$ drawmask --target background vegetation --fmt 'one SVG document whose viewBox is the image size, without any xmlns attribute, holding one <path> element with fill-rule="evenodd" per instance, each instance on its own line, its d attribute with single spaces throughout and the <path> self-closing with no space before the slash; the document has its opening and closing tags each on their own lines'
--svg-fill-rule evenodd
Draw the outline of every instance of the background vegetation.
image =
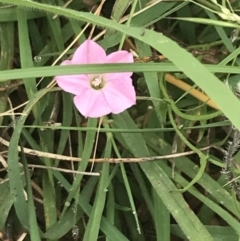
<svg viewBox="0 0 240 241">
<path fill-rule="evenodd" d="M 240 19 L 238 15 L 240 0 L 226 1 L 202 0 L 188 1 L 108 0 L 104 1 L 78 0 L 67 1 L 59 0 L 0 0 L 0 122 L 1 132 L 0 161 L 1 165 L 0 180 L 0 229 L 3 240 L 67 240 L 148 241 L 189 240 L 198 241 L 222 240 L 239 241 L 240 231 L 239 184 L 238 186 L 240 127 L 238 92 L 240 53 L 238 32 Z M 110 115 L 104 118 L 101 127 L 97 119 L 85 119 L 74 108 L 71 95 L 63 92 L 55 85 L 54 76 L 64 74 L 117 72 L 134 71 L 133 79 L 138 98 L 137 105 L 118 115 Z M 135 64 L 90 65 L 86 66 L 59 66 L 60 62 L 69 57 L 86 38 L 92 38 L 110 53 L 119 49 L 131 50 L 135 57 Z"/>
</svg>

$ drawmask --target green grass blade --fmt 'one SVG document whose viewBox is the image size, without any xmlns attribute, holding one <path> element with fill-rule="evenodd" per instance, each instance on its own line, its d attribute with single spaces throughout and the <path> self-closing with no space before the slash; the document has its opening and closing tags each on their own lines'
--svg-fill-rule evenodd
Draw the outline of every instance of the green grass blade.
<svg viewBox="0 0 240 241">
<path fill-rule="evenodd" d="M 178 223 L 189 240 L 199 241 L 206 240 L 212 241 L 213 239 L 210 235 L 205 228 L 197 218 L 189 209 L 181 194 L 175 192 L 171 192 L 176 188 L 175 186 L 163 170 L 155 163 L 140 163 L 140 166 L 151 183 L 153 187 L 158 195 L 162 200 L 166 207 L 173 216 Z M 121 134 L 134 156 L 140 156 L 138 157 L 149 155 L 148 150 L 142 136 L 139 134 L 132 135 L 128 134 Z M 134 123 L 126 112 L 119 115 L 114 115 L 115 125 L 120 128 L 127 127 L 136 128 Z M 186 216 L 184 220 L 182 220 L 182 216 Z"/>
<path fill-rule="evenodd" d="M 11 193 L 8 185 L 10 184 L 7 182 L 5 182 L 0 184 L 0 208 L 1 216 L 0 223 L 0 227 L 1 231 L 3 229 L 5 224 L 8 217 L 8 215 L 14 202 L 14 199 Z"/>
<path fill-rule="evenodd" d="M 159 197 L 153 188 L 154 211 L 155 225 L 157 240 L 158 241 L 170 241 L 171 234 L 170 229 L 170 214 L 168 210 L 161 199 Z"/>
<path fill-rule="evenodd" d="M 35 205 L 34 203 L 32 190 L 31 181 L 30 175 L 26 158 L 24 152 L 21 152 L 21 158 L 23 162 L 24 169 L 26 181 L 26 186 L 28 197 L 28 203 L 29 219 L 29 223 L 30 231 L 29 229 L 31 240 L 37 241 L 41 241 L 40 233 L 38 227 L 37 219 L 36 216 Z M 21 147 L 22 149 L 22 146 Z"/>
<path fill-rule="evenodd" d="M 95 198 L 95 200 L 89 220 L 87 226 L 83 239 L 83 241 L 93 240 L 98 240 L 98 234 L 99 236 L 101 218 L 103 214 L 103 212 L 105 205 L 107 190 L 107 184 L 109 176 L 109 163 L 105 163 L 101 165 L 103 166 L 102 167 L 100 179 L 98 185 L 97 192 Z M 109 158 L 111 154 L 112 146 L 111 142 L 112 136 L 112 135 L 107 134 L 107 140 L 105 149 L 104 153 L 104 157 Z"/>
<path fill-rule="evenodd" d="M 24 227 L 29 229 L 29 220 L 28 218 L 29 216 L 27 203 L 25 199 L 24 192 L 24 188 L 22 180 L 22 174 L 21 176 L 22 168 L 21 169 L 19 165 L 18 162 L 18 144 L 22 128 L 29 113 L 37 101 L 41 98 L 43 94 L 48 92 L 44 89 L 36 93 L 35 98 L 31 99 L 27 105 L 26 106 L 23 112 L 24 114 L 20 116 L 19 120 L 17 122 L 13 133 L 11 139 L 9 147 L 8 158 L 8 169 L 9 181 L 11 193 L 13 195 L 14 199 L 14 206 L 18 217 L 21 223 Z"/>
<path fill-rule="evenodd" d="M 94 204 L 91 213 L 87 226 L 83 239 L 83 241 L 89 241 L 87 240 L 97 241 L 100 229 L 100 224 L 103 213 L 103 212 L 105 205 L 106 193 L 107 195 L 106 185 L 108 180 L 109 172 L 109 164 L 105 162 L 102 166 L 102 169 L 100 178 Z M 111 145 L 108 147 L 106 147 L 105 157 L 110 156 L 111 150 Z"/>
</svg>

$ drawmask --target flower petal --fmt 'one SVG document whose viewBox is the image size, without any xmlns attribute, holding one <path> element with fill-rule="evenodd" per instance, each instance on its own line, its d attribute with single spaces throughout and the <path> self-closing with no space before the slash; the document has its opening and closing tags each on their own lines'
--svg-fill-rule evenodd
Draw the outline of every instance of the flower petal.
<svg viewBox="0 0 240 241">
<path fill-rule="evenodd" d="M 74 97 L 74 103 L 76 107 L 82 115 L 86 117 L 97 118 L 108 114 L 112 112 L 106 101 L 102 90 L 97 90 L 89 89 L 85 91 L 80 95 Z"/>
<path fill-rule="evenodd" d="M 126 51 L 117 51 L 115 52 L 114 52 L 108 55 L 106 59 L 107 59 L 107 63 L 133 63 L 134 61 L 133 56 L 130 52 Z"/>
<path fill-rule="evenodd" d="M 81 75 L 72 75 L 56 76 L 55 79 L 59 87 L 65 91 L 71 93 L 75 95 L 79 95 L 84 91 L 89 88 L 91 88 L 89 79 L 88 75 L 84 74 L 79 74 Z M 60 64 L 63 65 L 70 65 L 72 64 L 71 61 L 67 60 L 64 61 Z"/>
<path fill-rule="evenodd" d="M 108 82 L 103 90 L 104 92 L 105 97 L 109 107 L 111 108 L 111 112 L 115 114 L 121 113 L 122 112 L 132 106 L 132 105 L 136 104 L 136 93 L 134 88 L 132 84 L 132 79 L 130 78 L 124 78 L 126 79 L 121 79 Z"/>
<path fill-rule="evenodd" d="M 88 78 L 86 75 L 67 75 L 65 76 L 56 76 L 55 78 L 57 83 L 60 88 L 67 92 L 75 95 L 79 95 L 84 91 L 87 89 L 91 88 Z"/>
<path fill-rule="evenodd" d="M 132 63 L 134 62 L 133 55 L 127 51 L 117 51 L 108 55 L 106 59 L 107 59 L 107 63 Z M 133 73 L 131 72 L 123 72 L 119 73 L 109 73 L 105 75 L 109 82 L 111 79 L 115 79 L 128 77 L 132 76 Z"/>
<path fill-rule="evenodd" d="M 74 64 L 93 64 L 102 63 L 106 62 L 106 53 L 104 49 L 99 45 L 95 42 L 91 40 L 86 40 L 81 44 L 75 52 L 71 61 L 73 65 Z"/>
</svg>

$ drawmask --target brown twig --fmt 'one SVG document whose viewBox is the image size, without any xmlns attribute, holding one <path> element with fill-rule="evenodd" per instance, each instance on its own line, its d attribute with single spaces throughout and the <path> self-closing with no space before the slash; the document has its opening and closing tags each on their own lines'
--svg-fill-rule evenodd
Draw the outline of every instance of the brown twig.
<svg viewBox="0 0 240 241">
<path fill-rule="evenodd" d="M 96 162 L 100 163 L 104 162 L 113 163 L 131 163 L 142 162 L 160 160 L 170 159 L 195 154 L 195 152 L 193 151 L 188 151 L 186 152 L 185 152 L 173 154 L 161 156 L 144 157 L 138 158 L 105 158 L 93 159 L 89 159 L 89 162 Z M 36 156 L 43 157 L 60 160 L 65 161 L 74 161 L 78 162 L 82 160 L 82 158 L 68 156 L 51 153 L 44 152 L 31 149 L 27 148 L 23 148 L 23 150 L 26 154 Z M 0 141 L 4 146 L 9 147 L 9 142 L 4 139 L 0 136 Z M 214 146 L 208 146 L 206 147 L 200 148 L 200 150 L 207 150 Z M 18 147 L 18 151 L 22 151 L 19 145 Z"/>
<path fill-rule="evenodd" d="M 50 169 L 56 171 L 64 172 L 67 173 L 71 173 L 80 174 L 92 176 L 100 176 L 100 173 L 96 172 L 85 172 L 81 171 L 71 170 L 55 167 L 44 166 L 42 165 L 28 164 L 28 167 L 32 168 L 45 169 Z M 2 171 L 7 170 L 6 166 L 5 168 L 0 169 L 0 171 Z"/>
</svg>

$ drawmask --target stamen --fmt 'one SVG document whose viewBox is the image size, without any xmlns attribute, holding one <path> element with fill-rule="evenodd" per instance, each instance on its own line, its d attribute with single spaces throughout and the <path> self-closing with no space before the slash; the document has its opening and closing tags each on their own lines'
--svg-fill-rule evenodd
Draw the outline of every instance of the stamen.
<svg viewBox="0 0 240 241">
<path fill-rule="evenodd" d="M 97 75 L 99 76 L 96 76 L 92 79 L 90 81 L 92 88 L 96 90 L 99 90 L 103 88 L 105 83 L 104 79 L 101 75 Z"/>
<path fill-rule="evenodd" d="M 100 86 L 102 83 L 102 82 L 101 78 L 96 78 L 92 81 L 92 85 L 96 87 Z"/>
</svg>

